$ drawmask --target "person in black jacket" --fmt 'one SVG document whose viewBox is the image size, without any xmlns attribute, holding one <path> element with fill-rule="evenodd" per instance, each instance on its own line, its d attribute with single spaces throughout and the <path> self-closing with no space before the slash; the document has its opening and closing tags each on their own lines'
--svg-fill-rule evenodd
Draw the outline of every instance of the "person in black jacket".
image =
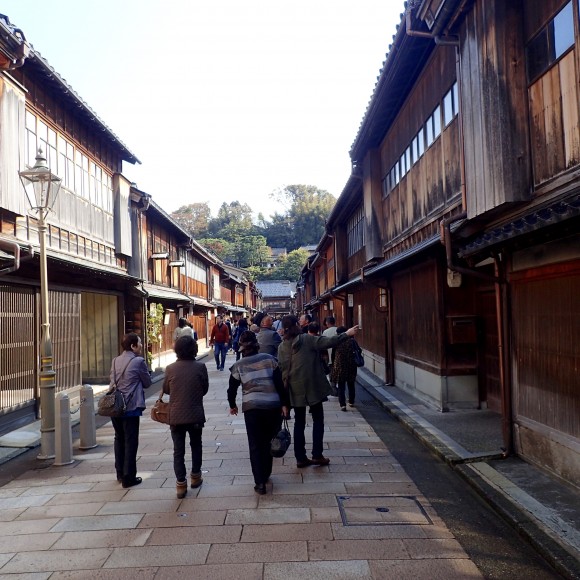
<svg viewBox="0 0 580 580">
<path fill-rule="evenodd" d="M 176 478 L 176 485 L 177 497 L 181 500 L 187 493 L 187 486 L 185 459 L 185 435 L 189 434 L 192 455 L 191 488 L 198 488 L 203 482 L 201 473 L 202 457 L 202 432 L 205 421 L 203 398 L 208 393 L 209 383 L 206 365 L 195 360 L 198 350 L 197 342 L 190 336 L 179 337 L 174 346 L 178 361 L 167 366 L 164 381 L 162 392 L 170 395 L 170 424 L 171 434 L 174 446 L 174 470 Z"/>
</svg>

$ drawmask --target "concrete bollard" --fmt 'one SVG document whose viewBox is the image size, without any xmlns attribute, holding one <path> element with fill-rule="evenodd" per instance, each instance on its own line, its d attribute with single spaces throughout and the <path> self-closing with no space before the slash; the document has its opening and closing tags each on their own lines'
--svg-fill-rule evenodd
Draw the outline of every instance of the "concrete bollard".
<svg viewBox="0 0 580 580">
<path fill-rule="evenodd" d="M 79 449 L 84 450 L 91 449 L 97 446 L 96 437 L 95 415 L 94 408 L 94 396 L 92 386 L 85 384 L 80 388 L 80 440 Z"/>
<path fill-rule="evenodd" d="M 56 396 L 55 415 L 55 460 L 53 465 L 58 466 L 67 465 L 73 463 L 72 433 L 71 429 L 70 408 L 70 401 L 67 393 L 60 393 Z"/>
</svg>

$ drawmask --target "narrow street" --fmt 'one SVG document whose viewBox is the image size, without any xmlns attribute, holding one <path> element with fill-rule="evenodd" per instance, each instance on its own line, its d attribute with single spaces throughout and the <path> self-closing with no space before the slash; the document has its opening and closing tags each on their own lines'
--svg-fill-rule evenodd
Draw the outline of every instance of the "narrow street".
<svg viewBox="0 0 580 580">
<path fill-rule="evenodd" d="M 98 448 L 85 452 L 77 451 L 72 466 L 53 467 L 36 460 L 36 449 L 2 466 L 0 497 L 0 578 L 116 578 L 160 579 L 189 577 L 217 579 L 378 578 L 402 579 L 559 578 L 542 560 L 473 493 L 465 482 L 431 454 L 357 386 L 357 407 L 342 413 L 335 398 L 325 404 L 325 455 L 331 459 L 330 466 L 297 469 L 291 448 L 285 458 L 276 460 L 267 496 L 254 493 L 243 416 L 229 417 L 226 396 L 228 372 L 217 372 L 212 359 L 206 358 L 211 388 L 205 400 L 207 423 L 204 432 L 203 486 L 176 500 L 172 460 L 172 445 L 168 427 L 142 418 L 138 468 L 143 484 L 125 490 L 116 482 L 113 464 L 113 431 L 109 421 L 97 430 Z M 150 408 L 162 385 L 159 381 L 148 392 Z M 226 364 L 234 362 L 231 353 Z"/>
</svg>

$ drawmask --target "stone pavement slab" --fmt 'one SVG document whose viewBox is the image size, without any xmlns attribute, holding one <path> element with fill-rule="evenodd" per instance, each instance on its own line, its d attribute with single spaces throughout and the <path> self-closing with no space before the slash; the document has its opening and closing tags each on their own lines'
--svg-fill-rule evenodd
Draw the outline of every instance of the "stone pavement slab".
<svg viewBox="0 0 580 580">
<path fill-rule="evenodd" d="M 332 461 L 328 466 L 297 469 L 292 447 L 283 459 L 275 459 L 267 496 L 255 495 L 243 416 L 230 417 L 226 397 L 228 373 L 217 373 L 209 362 L 210 390 L 204 401 L 208 421 L 204 434 L 203 485 L 180 500 L 176 499 L 170 428 L 151 421 L 147 413 L 141 420 L 138 471 L 144 483 L 131 489 L 122 489 L 114 476 L 113 426 L 107 422 L 97 433 L 98 449 L 76 453 L 73 465 L 31 470 L 0 488 L 0 536 L 5 540 L 0 551 L 0 580 L 5 577 L 106 580 L 202 578 L 236 580 L 391 578 L 481 578 L 480 574 L 424 497 L 356 409 L 341 413 L 336 398 L 326 403 L 325 455 Z M 307 449 L 311 448 L 311 425 L 306 429 Z M 149 407 L 158 393 L 157 388 L 148 399 Z"/>
</svg>

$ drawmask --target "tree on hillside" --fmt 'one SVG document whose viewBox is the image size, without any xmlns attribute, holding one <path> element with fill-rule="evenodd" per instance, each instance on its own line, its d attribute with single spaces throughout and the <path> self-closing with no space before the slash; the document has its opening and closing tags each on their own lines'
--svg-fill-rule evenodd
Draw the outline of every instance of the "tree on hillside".
<svg viewBox="0 0 580 580">
<path fill-rule="evenodd" d="M 223 202 L 219 209 L 217 217 L 211 220 L 209 226 L 209 232 L 211 236 L 225 239 L 232 242 L 236 236 L 245 235 L 249 235 L 253 233 L 252 213 L 252 208 L 246 203 L 242 204 L 237 201 L 229 203 Z"/>
<path fill-rule="evenodd" d="M 286 256 L 282 257 L 278 265 L 273 271 L 271 275 L 271 278 L 294 281 L 298 280 L 301 271 L 309 256 L 309 252 L 305 250 L 300 249 L 289 252 Z"/>
<path fill-rule="evenodd" d="M 304 245 L 316 245 L 324 233 L 325 223 L 336 201 L 335 197 L 327 191 L 308 185 L 290 185 L 271 194 L 272 198 L 289 208 L 284 215 L 276 214 L 268 231 L 268 244 L 277 248 L 279 243 L 287 236 L 288 242 L 281 246 L 293 250 Z M 287 228 L 288 233 L 284 234 Z"/>
<path fill-rule="evenodd" d="M 270 253 L 266 243 L 266 239 L 264 236 L 248 235 L 238 235 L 234 236 L 230 244 L 230 251 L 228 255 L 228 261 L 239 267 L 246 268 L 252 266 L 260 266 L 267 261 Z"/>
<path fill-rule="evenodd" d="M 171 214 L 171 217 L 185 230 L 195 238 L 202 238 L 206 236 L 208 232 L 208 228 L 211 218 L 211 214 L 209 206 L 207 202 L 198 202 L 183 206 Z"/>
<path fill-rule="evenodd" d="M 196 240 L 196 241 L 216 255 L 220 260 L 225 261 L 230 253 L 231 251 L 231 246 L 230 242 L 220 238 L 204 238 Z"/>
</svg>

